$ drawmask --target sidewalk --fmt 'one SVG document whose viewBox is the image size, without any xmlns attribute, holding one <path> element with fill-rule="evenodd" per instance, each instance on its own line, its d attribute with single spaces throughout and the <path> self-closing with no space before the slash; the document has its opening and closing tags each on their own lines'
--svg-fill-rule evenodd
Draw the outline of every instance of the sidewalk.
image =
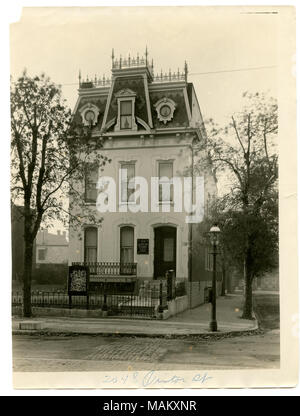
<svg viewBox="0 0 300 416">
<path fill-rule="evenodd" d="M 233 333 L 246 332 L 250 332 L 259 328 L 256 320 L 245 320 L 240 318 L 242 313 L 241 307 L 242 303 L 242 295 L 228 295 L 224 297 L 217 298 L 217 310 L 218 332 L 209 332 L 210 311 L 211 305 L 205 304 L 193 309 L 185 311 L 177 315 L 166 320 L 141 320 L 113 318 L 81 318 L 51 317 L 17 318 L 13 318 L 12 324 L 13 334 L 47 334 L 51 335 L 59 334 L 76 335 L 80 334 L 95 335 L 116 335 L 155 336 L 168 336 L 172 337 L 194 335 L 223 335 Z M 37 323 L 38 329 L 18 329 L 21 322 L 26 322 Z"/>
</svg>

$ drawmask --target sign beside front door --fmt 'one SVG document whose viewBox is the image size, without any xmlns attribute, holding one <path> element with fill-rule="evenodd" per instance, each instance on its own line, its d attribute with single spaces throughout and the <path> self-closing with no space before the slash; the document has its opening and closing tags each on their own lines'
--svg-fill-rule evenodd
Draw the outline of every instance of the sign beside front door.
<svg viewBox="0 0 300 416">
<path fill-rule="evenodd" d="M 146 255 L 149 254 L 149 239 L 137 239 L 137 254 L 142 254 Z"/>
</svg>

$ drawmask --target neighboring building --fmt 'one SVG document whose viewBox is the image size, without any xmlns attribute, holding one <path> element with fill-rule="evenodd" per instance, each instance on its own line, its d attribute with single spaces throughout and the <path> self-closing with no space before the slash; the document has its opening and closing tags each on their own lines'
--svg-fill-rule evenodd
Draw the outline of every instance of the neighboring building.
<svg viewBox="0 0 300 416">
<path fill-rule="evenodd" d="M 12 256 L 12 279 L 13 283 L 22 281 L 24 268 L 24 252 L 25 248 L 24 239 L 24 218 L 23 213 L 24 207 L 12 204 L 11 209 L 11 234 Z M 33 269 L 35 266 L 35 256 L 33 256 Z M 35 253 L 35 242 L 34 240 L 33 252 Z"/>
<path fill-rule="evenodd" d="M 51 233 L 47 229 L 38 232 L 36 240 L 36 267 L 33 274 L 33 281 L 39 285 L 49 285 L 53 287 L 66 287 L 68 272 L 68 258 L 69 244 L 66 235 L 66 231 L 61 232 L 58 229 L 57 234 Z"/>
<path fill-rule="evenodd" d="M 58 229 L 57 234 L 50 233 L 47 229 L 38 232 L 36 239 L 36 261 L 37 267 L 41 264 L 57 264 L 68 263 L 68 246 L 69 244 L 66 235 L 66 230 L 62 233 Z"/>
<path fill-rule="evenodd" d="M 119 275 L 136 274 L 138 279 L 143 280 L 157 279 L 165 275 L 167 270 L 174 270 L 177 280 L 183 279 L 188 281 L 192 307 L 204 301 L 204 288 L 210 285 L 212 272 L 209 255 L 198 234 L 198 224 L 190 225 L 186 222 L 187 212 L 175 212 L 175 196 L 173 191 L 169 194 L 165 192 L 163 186 L 159 186 L 158 201 L 154 207 L 160 212 L 130 212 L 137 202 L 133 197 L 130 179 L 136 177 L 144 177 L 148 183 L 148 207 L 150 211 L 151 177 L 160 177 L 163 181 L 174 176 L 182 178 L 187 175 L 192 175 L 194 165 L 205 152 L 199 155 L 194 152 L 195 148 L 200 142 L 205 144 L 206 134 L 200 109 L 193 84 L 187 81 L 188 72 L 186 63 L 183 72 L 154 75 L 153 64 L 148 61 L 147 49 L 144 58 L 130 58 L 117 60 L 112 55 L 112 80 L 100 79 L 82 81 L 80 75 L 79 84 L 79 95 L 74 112 L 75 121 L 91 127 L 93 138 L 104 139 L 102 152 L 112 160 L 100 175 L 114 178 L 117 185 L 117 201 L 116 212 L 99 213 L 96 209 L 97 190 L 95 186 L 101 170 L 86 178 L 85 187 L 86 202 L 96 214 L 103 218 L 103 222 L 99 228 L 93 224 L 85 224 L 82 229 L 82 237 L 78 237 L 78 232 L 70 227 L 69 242 L 69 264 L 88 262 L 95 278 L 103 273 L 99 263 L 111 264 L 111 268 L 116 267 L 113 273 Z M 204 194 L 202 202 L 202 209 L 216 193 L 216 181 L 211 171 L 206 168 L 201 173 L 204 177 Z M 195 240 L 200 241 L 199 250 L 189 250 Z M 163 207 L 169 203 L 171 207 L 170 212 L 162 212 Z M 122 173 L 119 180 L 120 169 L 127 170 L 127 177 Z"/>
</svg>

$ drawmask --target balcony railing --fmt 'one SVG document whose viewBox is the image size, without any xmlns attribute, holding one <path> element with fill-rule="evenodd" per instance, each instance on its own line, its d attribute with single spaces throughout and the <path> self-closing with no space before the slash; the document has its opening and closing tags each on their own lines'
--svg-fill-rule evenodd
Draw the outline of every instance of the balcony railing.
<svg viewBox="0 0 300 416">
<path fill-rule="evenodd" d="M 90 275 L 101 276 L 136 276 L 137 272 L 137 263 L 132 263 L 110 262 L 73 262 L 72 265 L 83 265 L 89 267 Z"/>
</svg>

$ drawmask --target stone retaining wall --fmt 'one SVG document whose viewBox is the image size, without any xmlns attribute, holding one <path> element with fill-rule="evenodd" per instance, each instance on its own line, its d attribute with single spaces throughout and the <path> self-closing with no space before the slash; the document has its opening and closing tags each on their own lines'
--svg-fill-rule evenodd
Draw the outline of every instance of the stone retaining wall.
<svg viewBox="0 0 300 416">
<path fill-rule="evenodd" d="M 186 295 L 179 297 L 168 302 L 168 306 L 169 316 L 173 316 L 186 310 L 189 308 L 188 296 Z"/>
</svg>

